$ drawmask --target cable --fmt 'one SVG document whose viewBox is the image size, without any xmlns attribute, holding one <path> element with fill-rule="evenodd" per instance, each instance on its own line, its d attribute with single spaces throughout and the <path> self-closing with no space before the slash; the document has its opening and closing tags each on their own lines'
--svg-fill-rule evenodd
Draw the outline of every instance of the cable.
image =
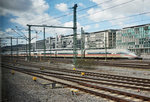
<svg viewBox="0 0 150 102">
<path fill-rule="evenodd" d="M 106 10 L 118 7 L 119 6 L 127 4 L 136 0 L 131 0 L 126 2 L 125 2 L 112 6 L 102 10 L 92 13 L 93 14 L 94 14 L 105 11 Z M 80 19 L 77 21 L 81 21 L 80 17 L 81 19 L 82 18 L 88 15 L 89 14 L 86 14 L 82 16 L 77 18 Z M 108 1 L 107 0 L 107 2 L 108 2 Z M 64 23 L 65 23 L 65 22 L 64 21 Z"/>
<path fill-rule="evenodd" d="M 112 27 L 117 26 L 119 25 L 114 24 L 116 25 L 106 26 L 108 27 L 102 27 L 107 29 L 100 29 L 103 30 L 107 30 L 111 28 Z M 137 21 L 136 21 L 131 22 L 130 20 L 130 23 L 125 23 L 128 24 L 132 24 L 132 23 L 141 22 L 141 20 L 140 21 L 138 19 Z M 145 19 L 147 20 L 142 20 L 143 21 L 149 21 L 150 19 Z M 126 28 L 124 27 L 126 26 L 122 27 L 120 28 Z M 125 24 L 121 24 L 124 25 L 125 25 Z"/>
<path fill-rule="evenodd" d="M 27 40 L 29 39 L 25 36 L 23 36 L 19 33 L 13 29 L 12 30 L 22 37 L 26 40 Z"/>
<path fill-rule="evenodd" d="M 92 13 L 92 14 L 96 14 L 97 13 L 102 12 L 109 9 L 116 8 L 116 7 L 124 5 L 134 1 L 136 0 L 131 0 L 129 1 L 115 5 L 116 6 L 112 6 L 102 10 Z M 88 15 L 89 14 L 86 14 L 82 16 L 77 19 L 84 17 Z"/>
<path fill-rule="evenodd" d="M 112 1 L 114 0 L 107 0 L 107 1 L 97 4 L 87 7 L 83 9 L 77 10 L 77 12 L 79 12 L 89 9 L 93 7 L 95 7 L 102 4 Z M 68 13 L 60 16 L 59 16 L 52 18 L 51 19 L 56 19 L 61 18 L 66 16 L 70 16 L 74 14 L 71 12 Z M 43 21 L 44 22 L 45 22 L 49 20 L 51 20 L 49 18 Z M 40 23 L 42 23 L 41 21 Z"/>
<path fill-rule="evenodd" d="M 21 32 L 23 35 L 23 36 L 27 38 L 27 36 L 19 29 L 18 28 L 16 25 L 17 30 Z"/>
<path fill-rule="evenodd" d="M 112 1 L 114 0 L 107 0 L 107 1 L 97 4 L 87 7 L 83 9 L 77 10 L 78 12 L 86 10 L 92 8 L 96 7 L 100 5 L 108 2 Z"/>
<path fill-rule="evenodd" d="M 85 26 L 86 25 L 90 25 L 103 22 L 107 21 L 111 21 L 120 19 L 124 19 L 125 17 L 125 19 L 131 17 L 133 17 L 141 15 L 149 14 L 150 12 L 143 12 L 145 13 L 141 13 L 128 16 L 116 18 L 105 20 L 98 22 L 91 23 L 83 24 Z"/>
</svg>

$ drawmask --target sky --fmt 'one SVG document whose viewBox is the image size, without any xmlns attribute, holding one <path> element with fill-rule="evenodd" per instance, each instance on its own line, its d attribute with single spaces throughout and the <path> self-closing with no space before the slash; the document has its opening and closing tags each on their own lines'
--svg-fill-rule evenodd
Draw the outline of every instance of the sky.
<svg viewBox="0 0 150 102">
<path fill-rule="evenodd" d="M 8 37 L 12 36 L 10 37 L 28 38 L 28 29 L 27 24 L 32 24 L 56 26 L 71 27 L 73 26 L 73 11 L 72 7 L 76 4 L 78 5 L 77 10 L 77 31 L 80 35 L 81 28 L 82 26 L 85 32 L 93 32 L 105 30 L 110 29 L 120 29 L 124 27 L 127 27 L 137 25 L 146 24 L 150 23 L 150 8 L 149 3 L 150 5 L 150 0 L 0 0 L 0 36 L 1 38 Z M 46 28 L 46 37 L 54 37 L 58 35 L 69 35 L 73 33 L 73 31 L 72 30 L 56 28 Z M 32 38 L 33 38 L 32 42 L 35 42 L 37 40 L 43 39 L 43 28 L 35 27 L 31 27 L 32 32 Z M 4 45 L 9 45 L 10 41 L 3 41 Z M 25 43 L 25 40 L 21 40 L 20 38 L 19 43 Z M 14 45 L 16 41 L 14 38 Z"/>
</svg>

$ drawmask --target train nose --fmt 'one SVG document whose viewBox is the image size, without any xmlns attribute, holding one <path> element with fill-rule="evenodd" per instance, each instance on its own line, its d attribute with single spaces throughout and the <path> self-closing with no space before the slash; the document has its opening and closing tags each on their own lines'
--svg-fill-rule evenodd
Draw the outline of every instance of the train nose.
<svg viewBox="0 0 150 102">
<path fill-rule="evenodd" d="M 133 53 L 128 54 L 133 58 L 135 59 L 140 57 Z"/>
</svg>

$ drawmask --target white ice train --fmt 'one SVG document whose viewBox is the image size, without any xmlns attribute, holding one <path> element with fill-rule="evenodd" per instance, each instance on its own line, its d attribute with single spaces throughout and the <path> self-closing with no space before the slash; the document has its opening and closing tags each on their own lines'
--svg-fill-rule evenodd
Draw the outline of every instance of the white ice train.
<svg viewBox="0 0 150 102">
<path fill-rule="evenodd" d="M 111 58 L 123 58 L 132 59 L 136 59 L 140 57 L 138 56 L 134 53 L 128 50 L 124 49 L 107 49 L 107 51 L 104 49 L 87 49 L 86 51 L 85 49 L 81 55 L 81 50 L 77 50 L 77 57 L 79 57 L 83 56 L 85 58 L 106 58 L 104 57 Z M 41 56 L 45 56 L 50 57 L 48 56 L 55 57 L 73 57 L 74 53 L 73 55 L 73 50 L 69 50 L 65 49 L 67 50 L 60 50 L 46 51 L 46 53 L 44 53 L 44 51 L 31 52 L 31 56 L 37 56 L 35 57 Z M 19 56 L 26 56 L 26 52 L 22 51 L 23 52 L 19 52 Z M 18 55 L 15 53 L 17 52 L 13 53 L 14 56 Z M 7 55 L 11 55 L 9 54 L 7 53 Z"/>
<path fill-rule="evenodd" d="M 136 54 L 128 50 L 124 49 L 107 49 L 107 51 L 104 49 L 97 49 L 93 50 L 85 50 L 83 51 L 83 55 L 81 54 L 81 50 L 79 50 L 78 49 L 77 54 L 78 52 L 77 57 L 81 57 L 82 56 L 86 58 L 106 58 L 104 57 L 111 58 L 123 58 L 134 59 L 139 58 Z M 57 51 L 57 57 L 73 57 L 73 51 L 69 50 L 70 51 L 65 51 L 66 50 L 62 51 Z"/>
</svg>

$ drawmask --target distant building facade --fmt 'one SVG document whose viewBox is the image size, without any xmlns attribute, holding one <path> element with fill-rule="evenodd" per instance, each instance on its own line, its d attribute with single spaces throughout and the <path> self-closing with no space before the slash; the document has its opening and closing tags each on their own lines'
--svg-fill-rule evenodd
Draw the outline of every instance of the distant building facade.
<svg viewBox="0 0 150 102">
<path fill-rule="evenodd" d="M 116 37 L 116 47 L 119 48 L 123 48 L 128 49 L 134 52 L 139 55 L 144 54 L 150 54 L 150 24 L 144 24 L 146 25 L 142 25 L 129 27 L 124 28 L 118 31 L 117 30 Z"/>
<path fill-rule="evenodd" d="M 107 48 L 105 47 L 112 49 L 110 48 L 124 49 L 128 49 L 134 52 L 139 55 L 148 54 L 150 55 L 150 24 L 143 24 L 145 25 L 140 25 L 136 26 L 126 27 L 118 30 L 114 29 L 112 29 L 101 31 L 86 33 L 82 35 L 81 34 L 77 34 L 77 43 L 76 45 L 77 49 L 81 49 L 81 44 L 82 46 L 83 44 L 82 49 L 102 49 Z M 73 40 L 73 34 L 69 35 L 59 35 L 55 37 L 49 37 L 45 39 L 46 48 L 47 52 L 49 50 L 69 49 L 73 50 L 73 45 L 74 47 Z M 43 51 L 44 49 L 44 40 L 39 40 L 35 42 L 37 43 L 32 43 L 31 46 L 31 51 Z M 28 51 L 29 46 L 25 44 L 20 44 L 18 45 L 13 45 L 12 47 L 12 51 L 17 51 L 17 49 L 20 51 L 27 50 Z M 2 47 L 2 52 L 9 51 L 11 51 L 11 47 L 9 46 L 4 46 L 6 47 Z"/>
<path fill-rule="evenodd" d="M 63 36 L 64 35 L 60 35 L 58 36 L 54 37 L 56 38 L 48 37 L 46 40 L 46 50 L 50 50 L 51 48 L 51 50 L 62 49 L 73 49 L 73 35 L 69 35 Z M 81 37 L 78 33 L 77 38 L 77 48 L 80 48 L 81 44 Z"/>
<path fill-rule="evenodd" d="M 83 46 L 84 49 L 95 49 L 99 48 L 104 49 L 105 47 L 110 48 L 115 48 L 116 46 L 116 30 L 114 30 L 110 29 L 110 30 L 101 31 L 89 33 L 86 33 L 82 35 L 81 34 L 77 34 L 77 40 L 76 47 L 77 49 L 81 49 L 81 43 L 84 43 Z M 65 49 L 73 49 L 73 34 L 71 35 L 64 35 L 66 36 L 61 35 L 54 37 L 56 38 L 48 37 L 46 40 L 46 50 L 50 50 Z M 43 44 L 42 45 L 43 41 L 38 41 L 37 46 L 41 46 L 42 47 L 37 47 L 37 49 L 42 48 Z"/>
<path fill-rule="evenodd" d="M 87 33 L 80 35 L 82 34 L 77 34 L 77 38 L 76 47 L 77 49 L 81 49 L 82 46 L 82 49 L 104 49 L 105 47 L 110 48 L 115 48 L 116 46 L 116 30 L 114 30 L 110 29 L 110 30 L 99 31 L 97 32 Z M 73 43 L 74 35 L 72 34 L 73 35 L 68 35 L 62 36 L 64 35 L 59 35 L 55 37 L 49 37 L 45 39 L 45 43 L 46 49 L 47 51 L 51 50 L 55 50 L 68 49 L 73 50 L 74 43 L 73 45 Z M 44 49 L 44 40 L 39 40 L 34 43 L 31 43 L 31 50 L 29 50 L 33 52 L 37 51 L 40 52 L 38 51 L 43 51 Z M 25 50 L 29 48 L 28 43 L 27 46 L 25 45 L 22 47 L 18 49 L 20 50 Z M 9 48 L 8 48 L 9 50 L 11 49 Z"/>
<path fill-rule="evenodd" d="M 93 48 L 100 49 L 98 48 L 103 49 L 106 47 L 109 48 L 115 48 L 116 46 L 116 31 L 118 30 L 109 29 L 111 30 L 107 30 L 95 32 L 90 33 L 87 35 L 85 35 L 85 48 L 87 49 L 91 49 Z"/>
</svg>

